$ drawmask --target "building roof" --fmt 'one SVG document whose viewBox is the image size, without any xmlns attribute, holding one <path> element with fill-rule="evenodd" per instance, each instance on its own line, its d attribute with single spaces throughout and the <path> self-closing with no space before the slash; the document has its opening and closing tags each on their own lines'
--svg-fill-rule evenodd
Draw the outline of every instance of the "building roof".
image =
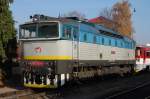
<svg viewBox="0 0 150 99">
<path fill-rule="evenodd" d="M 93 18 L 88 20 L 88 22 L 95 23 L 99 23 L 103 21 L 107 21 L 112 22 L 112 21 L 102 16 L 98 16 L 100 17 Z"/>
</svg>

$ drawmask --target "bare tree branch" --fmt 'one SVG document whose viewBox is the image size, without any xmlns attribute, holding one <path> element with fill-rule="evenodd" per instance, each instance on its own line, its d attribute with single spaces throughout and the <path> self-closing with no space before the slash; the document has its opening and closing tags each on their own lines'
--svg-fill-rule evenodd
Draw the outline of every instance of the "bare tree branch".
<svg viewBox="0 0 150 99">
<path fill-rule="evenodd" d="M 60 16 L 65 17 L 77 17 L 82 20 L 86 19 L 85 18 L 85 14 L 83 14 L 77 11 L 73 11 L 66 13 Z"/>
</svg>

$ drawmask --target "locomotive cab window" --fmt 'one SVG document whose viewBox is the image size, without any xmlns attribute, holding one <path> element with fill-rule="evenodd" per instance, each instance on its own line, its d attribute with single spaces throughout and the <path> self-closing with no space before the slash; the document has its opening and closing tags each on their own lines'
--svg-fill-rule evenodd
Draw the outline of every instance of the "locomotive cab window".
<svg viewBox="0 0 150 99">
<path fill-rule="evenodd" d="M 50 23 L 44 24 L 45 23 L 41 24 L 38 26 L 38 37 L 42 38 L 46 38 L 44 37 L 49 38 L 55 37 L 53 38 L 58 37 L 58 33 L 59 35 L 58 30 L 58 25 L 55 23 Z"/>
<path fill-rule="evenodd" d="M 36 30 L 36 24 L 31 24 L 27 25 L 21 26 L 20 31 L 20 38 L 35 38 L 37 33 Z"/>
<path fill-rule="evenodd" d="M 20 38 L 26 39 L 27 38 L 54 38 L 59 37 L 58 27 L 58 23 L 54 22 L 42 22 L 40 23 L 33 23 L 25 24 L 21 26 L 20 27 Z"/>
</svg>

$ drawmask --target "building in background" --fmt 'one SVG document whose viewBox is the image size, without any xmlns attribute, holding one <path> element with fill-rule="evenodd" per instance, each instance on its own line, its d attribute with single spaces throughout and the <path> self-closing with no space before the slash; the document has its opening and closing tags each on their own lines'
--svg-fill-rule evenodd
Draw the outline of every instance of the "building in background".
<svg viewBox="0 0 150 99">
<path fill-rule="evenodd" d="M 111 29 L 114 30 L 114 25 L 113 21 L 106 18 L 102 16 L 98 16 L 100 17 L 93 18 L 88 20 L 88 22 L 89 22 L 102 25 Z"/>
</svg>

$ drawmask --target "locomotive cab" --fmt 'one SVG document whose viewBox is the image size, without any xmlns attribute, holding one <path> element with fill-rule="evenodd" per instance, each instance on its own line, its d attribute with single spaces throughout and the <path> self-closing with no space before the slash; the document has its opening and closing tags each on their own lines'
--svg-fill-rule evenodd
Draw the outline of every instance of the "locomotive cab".
<svg viewBox="0 0 150 99">
<path fill-rule="evenodd" d="M 22 69 L 24 81 L 24 85 L 27 87 L 42 88 L 55 88 L 64 85 L 66 81 L 67 82 L 69 78 L 69 74 L 71 67 L 67 65 L 70 60 L 72 60 L 72 48 L 65 45 L 71 45 L 74 43 L 70 42 L 68 42 L 64 39 L 71 38 L 72 34 L 68 34 L 73 32 L 69 31 L 69 29 L 64 29 L 60 21 L 58 19 L 56 22 L 54 18 L 50 18 L 50 20 L 45 20 L 39 19 L 41 20 L 35 20 L 31 22 L 26 23 L 22 25 L 20 25 L 20 32 L 19 36 L 20 50 L 21 50 L 20 54 L 21 58 L 20 65 Z M 62 31 L 67 31 L 63 33 L 65 34 L 61 34 Z M 67 61 L 63 65 L 64 62 L 62 61 Z M 65 66 L 67 67 L 62 67 Z"/>
</svg>

